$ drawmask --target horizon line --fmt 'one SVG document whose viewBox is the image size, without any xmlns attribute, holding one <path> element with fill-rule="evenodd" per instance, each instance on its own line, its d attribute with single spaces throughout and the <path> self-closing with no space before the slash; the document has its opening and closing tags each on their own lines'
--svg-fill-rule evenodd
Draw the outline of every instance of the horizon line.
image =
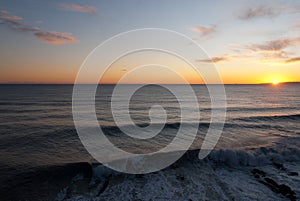
<svg viewBox="0 0 300 201">
<path fill-rule="evenodd" d="M 47 83 L 29 82 L 0 82 L 0 85 L 73 85 L 76 83 Z M 188 85 L 268 85 L 273 83 L 271 82 L 267 82 L 269 83 L 206 83 L 194 83 Z M 161 85 L 159 84 L 166 85 L 186 85 L 188 84 L 178 83 L 119 83 L 119 85 Z M 300 84 L 300 81 L 293 81 L 291 82 L 281 82 L 278 84 Z M 97 85 L 115 85 L 118 83 L 97 83 Z M 78 83 L 76 84 L 85 85 L 93 85 L 93 83 Z"/>
</svg>

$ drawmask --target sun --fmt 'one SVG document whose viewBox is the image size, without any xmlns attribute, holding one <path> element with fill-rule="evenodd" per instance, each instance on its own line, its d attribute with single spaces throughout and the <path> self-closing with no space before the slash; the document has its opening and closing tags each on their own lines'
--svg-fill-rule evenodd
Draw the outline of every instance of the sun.
<svg viewBox="0 0 300 201">
<path fill-rule="evenodd" d="M 277 85 L 281 82 L 278 80 L 273 80 L 272 83 L 273 85 Z"/>
</svg>

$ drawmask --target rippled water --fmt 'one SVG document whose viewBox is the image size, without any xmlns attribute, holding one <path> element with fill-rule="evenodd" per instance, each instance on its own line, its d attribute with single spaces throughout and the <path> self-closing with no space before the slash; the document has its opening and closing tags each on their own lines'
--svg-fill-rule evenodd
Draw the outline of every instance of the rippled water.
<svg viewBox="0 0 300 201">
<path fill-rule="evenodd" d="M 1 190 L 1 194 L 8 196 L 14 193 L 19 198 L 28 190 L 24 186 L 32 188 L 32 184 L 38 187 L 43 178 L 47 178 L 55 172 L 72 176 L 72 169 L 86 167 L 78 165 L 71 165 L 83 162 L 90 162 L 94 161 L 82 145 L 77 135 L 72 118 L 72 85 L 0 85 L 1 94 L 0 103 L 0 186 L 4 186 Z M 282 138 L 288 138 L 299 139 L 300 129 L 300 84 L 283 84 L 278 86 L 264 85 L 226 85 L 227 103 L 227 117 L 224 131 L 216 149 L 250 149 L 268 146 L 275 143 L 279 143 Z M 166 111 L 168 119 L 163 131 L 154 139 L 141 141 L 128 138 L 114 123 L 110 109 L 110 98 L 114 85 L 103 85 L 97 90 L 96 105 L 97 117 L 100 123 L 109 139 L 122 149 L 136 153 L 147 153 L 162 148 L 171 141 L 180 125 L 180 111 L 178 102 L 172 93 L 156 85 L 152 85 L 139 89 L 132 98 L 130 104 L 130 113 L 133 120 L 137 125 L 144 127 L 149 124 L 149 108 L 154 105 L 162 105 Z M 199 124 L 198 135 L 191 149 L 199 148 L 210 122 L 210 98 L 204 85 L 193 85 L 193 89 L 197 95 L 201 117 L 200 121 L 191 114 L 185 124 Z M 57 177 L 50 176 L 53 181 L 47 181 L 45 188 L 49 188 L 52 184 L 58 183 L 54 178 L 61 178 L 62 183 L 64 177 L 57 173 Z M 120 103 L 118 107 L 120 111 L 126 111 L 126 107 Z M 121 126 L 127 126 L 128 122 L 124 120 Z M 181 85 L 177 85 L 178 89 L 185 88 Z M 189 94 L 184 94 L 189 101 Z M 65 164 L 70 164 L 66 171 Z M 160 124 L 159 120 L 153 123 Z"/>
</svg>

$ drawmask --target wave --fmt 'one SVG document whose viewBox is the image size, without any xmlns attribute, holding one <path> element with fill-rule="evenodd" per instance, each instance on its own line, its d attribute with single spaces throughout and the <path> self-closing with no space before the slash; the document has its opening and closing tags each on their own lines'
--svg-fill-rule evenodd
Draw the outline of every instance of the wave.
<svg viewBox="0 0 300 201">
<path fill-rule="evenodd" d="M 269 122 L 256 124 L 251 122 L 257 122 L 257 120 L 249 120 L 249 118 L 241 118 L 237 120 L 248 122 L 248 121 L 252 123 L 251 124 L 247 123 L 235 122 L 225 122 L 224 124 L 224 128 L 241 129 L 271 129 L 280 130 L 284 129 L 284 126 L 281 126 L 277 124 L 270 124 Z M 190 127 L 194 127 L 198 126 L 198 131 L 204 131 L 209 128 L 210 124 L 215 125 L 219 124 L 221 127 L 222 123 L 215 123 L 205 122 L 195 123 L 191 123 L 183 122 L 185 123 L 177 122 L 172 122 L 174 123 L 169 123 L 163 124 L 163 128 L 167 130 L 164 131 L 173 130 L 177 130 L 182 126 L 187 128 Z M 104 132 L 106 135 L 115 136 L 119 136 L 119 134 L 123 134 L 121 130 L 118 126 L 114 125 L 116 126 L 105 126 L 101 127 Z M 258 117 L 258 119 L 263 119 L 260 121 L 270 121 L 270 119 L 269 118 L 273 119 L 271 118 L 273 117 Z M 300 119 L 300 115 L 298 116 L 293 116 L 289 119 L 287 116 L 287 120 L 288 119 L 296 120 Z M 136 126 L 143 127 L 141 128 L 149 126 L 149 124 L 136 124 Z M 157 125 L 157 127 L 161 127 L 161 124 L 155 122 L 154 126 Z M 127 127 L 130 125 L 123 125 L 120 127 Z M 268 119 L 269 120 L 264 120 L 264 119 Z"/>
<path fill-rule="evenodd" d="M 71 101 L 67 100 L 68 101 L 61 100 L 57 101 L 53 100 L 50 102 L 48 102 L 40 100 L 36 102 L 20 102 L 22 101 L 18 102 L 0 102 L 0 106 L 70 106 L 72 104 Z"/>
<path fill-rule="evenodd" d="M 226 107 L 226 111 L 229 112 L 251 112 L 274 111 L 292 110 L 299 110 L 299 107 L 262 107 L 264 108 L 260 107 Z M 203 111 L 208 112 L 212 110 L 212 108 L 200 108 L 200 111 L 205 112 Z M 224 110 L 224 108 L 222 108 L 221 108 L 218 107 L 213 109 L 217 110 Z"/>
<path fill-rule="evenodd" d="M 143 178 L 145 182 L 152 182 L 151 178 L 157 175 L 163 178 L 167 177 L 176 183 L 178 181 L 182 181 L 189 180 L 189 177 L 196 178 L 196 174 L 202 173 L 203 177 L 201 181 L 206 183 L 211 181 L 203 176 L 210 175 L 206 168 L 208 166 L 215 166 L 221 168 L 225 171 L 231 170 L 227 168 L 233 168 L 248 167 L 261 169 L 260 166 L 271 165 L 280 167 L 284 167 L 286 162 L 291 162 L 295 163 L 300 161 L 299 138 L 294 138 L 292 142 L 296 142 L 295 147 L 277 146 L 264 147 L 253 149 L 244 150 L 228 149 L 213 150 L 205 159 L 201 160 L 198 158 L 199 150 L 189 150 L 176 162 L 167 168 L 156 173 L 152 173 L 148 176 L 138 176 L 119 173 L 104 166 L 98 163 L 93 163 L 83 162 L 46 166 L 35 168 L 13 177 L 9 180 L 1 191 L 1 195 L 4 200 L 54 200 L 55 197 L 57 200 L 67 200 L 74 195 L 73 189 L 96 189 L 88 195 L 95 197 L 105 195 L 105 190 L 118 181 L 123 181 L 125 185 L 139 181 Z M 168 181 L 162 180 L 162 184 L 155 181 L 154 186 L 159 185 L 169 185 Z M 155 191 L 150 191 L 152 197 Z M 75 192 L 75 196 L 81 193 Z M 80 184 L 80 188 L 75 186 Z M 63 199 L 57 199 L 61 196 Z M 173 154 L 171 153 L 163 153 L 166 154 Z M 185 173 L 180 171 L 187 171 Z M 246 180 L 249 179 L 247 175 Z"/>
<path fill-rule="evenodd" d="M 73 163 L 41 167 L 33 169 L 11 178 L 6 183 L 5 188 L 1 188 L 1 195 L 4 200 L 60 200 L 59 197 L 67 198 L 71 198 L 74 194 L 75 185 L 78 185 L 77 181 L 81 181 L 81 188 L 91 189 L 95 188 L 95 192 L 89 195 L 96 197 L 105 192 L 109 185 L 114 185 L 108 181 L 114 178 L 122 178 L 126 179 L 125 184 L 129 182 L 136 182 L 136 179 L 141 179 L 142 177 L 132 176 L 114 171 L 98 163 L 79 162 Z M 269 165 L 284 166 L 285 161 L 300 162 L 300 150 L 295 148 L 287 149 L 277 149 L 274 147 L 264 147 L 251 150 L 235 150 L 231 149 L 223 150 L 215 150 L 210 153 L 208 157 L 202 160 L 198 159 L 199 150 L 188 150 L 180 159 L 170 166 L 159 173 L 151 173 L 147 181 L 156 175 L 168 175 L 170 179 L 174 177 L 174 183 L 178 180 L 187 180 L 187 176 L 194 177 L 192 172 L 198 172 L 198 167 L 204 174 L 211 174 L 208 172 L 205 173 L 205 167 L 210 164 L 214 165 L 216 164 L 219 168 L 223 166 L 224 171 L 228 167 L 232 168 L 245 167 L 243 166 L 259 168 L 260 166 Z M 182 171 L 188 171 L 185 176 L 183 172 L 178 175 L 171 176 L 178 167 Z M 209 180 L 200 180 L 203 182 L 209 182 Z M 160 185 L 159 182 L 154 184 Z M 152 193 L 155 191 L 149 191 Z"/>
<path fill-rule="evenodd" d="M 279 145 L 263 147 L 247 149 L 220 149 L 212 150 L 208 156 L 204 159 L 199 159 L 199 149 L 191 150 L 187 150 L 179 160 L 169 167 L 170 169 L 174 166 L 185 166 L 189 163 L 196 163 L 200 161 L 207 163 L 221 165 L 231 167 L 242 167 L 247 166 L 252 167 L 256 167 L 275 164 L 281 164 L 287 162 L 300 162 L 300 151 L 299 147 L 300 143 L 300 138 L 294 137 L 296 138 L 288 139 L 294 141 L 294 146 L 288 147 L 285 145 Z M 102 166 L 96 166 L 93 170 L 94 176 L 101 178 L 105 178 L 113 174 L 117 174 L 117 173 Z M 160 153 L 158 154 L 169 155 L 167 154 L 173 155 L 174 151 L 170 153 Z"/>
<path fill-rule="evenodd" d="M 300 120 L 300 114 L 293 114 L 289 115 L 280 115 L 268 116 L 270 115 L 266 116 L 255 116 L 243 118 L 237 118 L 234 120 L 249 121 L 253 122 L 258 121 L 270 121 L 287 120 Z"/>
<path fill-rule="evenodd" d="M 293 162 L 300 161 L 300 150 L 296 148 L 291 148 L 287 149 L 277 150 L 271 147 L 262 147 L 255 150 L 248 151 L 244 150 L 232 150 L 230 149 L 226 150 L 222 150 L 224 149 L 212 151 L 206 160 L 208 160 L 218 164 L 222 164 L 227 165 L 231 167 L 244 166 L 260 166 L 264 165 L 273 164 L 274 162 L 278 163 L 282 163 L 286 161 L 289 162 Z"/>
<path fill-rule="evenodd" d="M 189 196 L 193 196 L 194 200 L 209 200 L 210 197 L 199 197 L 198 193 L 202 194 L 208 191 L 215 196 L 219 196 L 217 200 L 250 200 L 257 199 L 257 193 L 261 194 L 260 196 L 261 200 L 283 200 L 281 196 L 295 200 L 298 192 L 299 184 L 295 175 L 298 175 L 290 165 L 300 163 L 300 150 L 297 148 L 289 148 L 277 146 L 271 146 L 248 150 L 221 149 L 212 151 L 207 158 L 200 160 L 198 159 L 199 150 L 188 150 L 180 159 L 170 166 L 158 172 L 152 173 L 145 175 L 131 175 L 117 172 L 102 165 L 97 165 L 93 166 L 93 170 L 92 185 L 94 189 L 90 185 L 88 193 L 82 194 L 75 193 L 71 194 L 76 188 L 76 184 L 72 183 L 57 195 L 57 200 L 89 200 L 97 199 L 101 200 L 109 199 L 113 195 L 121 195 L 119 199 L 126 200 L 133 200 L 137 196 L 131 194 L 127 189 L 135 189 L 141 198 L 149 200 L 156 197 L 156 191 L 164 194 L 164 199 L 173 200 L 180 200 Z M 287 175 L 284 180 L 280 180 L 280 175 L 277 177 L 279 170 L 281 175 Z M 246 194 L 241 194 L 235 189 L 241 189 Z M 187 192 L 187 195 L 175 193 L 177 192 Z M 265 187 L 271 188 L 272 191 L 267 191 Z M 168 155 L 173 153 L 163 153 Z M 275 194 L 271 193 L 274 189 Z M 212 189 L 218 189 L 216 192 Z M 252 193 L 255 189 L 255 195 Z M 142 184 L 141 188 L 138 183 Z M 208 185 L 209 189 L 205 190 Z M 233 197 L 226 197 L 229 195 Z"/>
</svg>

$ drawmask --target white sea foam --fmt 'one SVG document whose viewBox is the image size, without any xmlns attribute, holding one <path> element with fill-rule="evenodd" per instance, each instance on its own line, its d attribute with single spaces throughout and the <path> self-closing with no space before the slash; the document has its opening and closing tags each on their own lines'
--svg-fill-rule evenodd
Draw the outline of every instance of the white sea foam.
<svg viewBox="0 0 300 201">
<path fill-rule="evenodd" d="M 270 178 L 277 182 L 279 185 L 283 184 L 289 186 L 296 193 L 296 197 L 300 195 L 300 187 L 299 176 L 290 176 L 290 172 L 300 172 L 300 151 L 296 146 L 300 139 L 296 137 L 287 139 L 293 141 L 293 145 L 289 146 L 287 140 L 281 143 L 275 144 L 269 147 L 244 150 L 215 150 L 204 160 L 197 159 L 198 150 L 189 151 L 178 161 L 173 165 L 165 169 L 158 172 L 144 175 L 139 175 L 117 174 L 113 171 L 101 165 L 94 168 L 93 174 L 96 185 L 88 191 L 80 195 L 75 194 L 69 198 L 63 200 L 75 201 L 76 200 L 107 200 L 111 199 L 118 200 L 218 200 L 287 200 L 286 196 L 282 194 L 274 192 L 265 184 L 263 184 L 264 178 L 257 178 L 252 174 L 253 169 L 258 169 L 266 173 L 265 178 Z M 273 164 L 282 165 L 283 169 L 279 169 Z"/>
</svg>

